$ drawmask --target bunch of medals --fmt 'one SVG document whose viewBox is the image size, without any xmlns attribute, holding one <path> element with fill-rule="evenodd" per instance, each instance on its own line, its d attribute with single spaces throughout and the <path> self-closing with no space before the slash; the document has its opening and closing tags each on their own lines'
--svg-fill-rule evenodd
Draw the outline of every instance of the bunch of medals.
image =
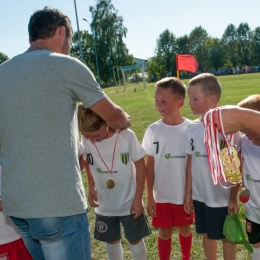
<svg viewBox="0 0 260 260">
<path fill-rule="evenodd" d="M 205 133 L 204 134 L 204 141 L 206 145 L 209 165 L 211 170 L 214 184 L 219 184 L 225 188 L 222 184 L 222 180 L 225 182 L 230 182 L 231 184 L 229 188 L 242 183 L 242 175 L 240 171 L 240 160 L 238 156 L 238 152 L 233 140 L 234 134 L 226 136 L 223 128 L 221 116 L 221 110 L 217 109 L 215 110 L 209 110 L 204 116 Z M 213 112 L 218 113 L 218 115 L 221 127 L 220 131 L 224 139 L 221 143 L 219 146 L 218 134 L 218 130 L 213 122 Z"/>
<path fill-rule="evenodd" d="M 239 195 L 239 198 L 242 203 L 246 203 L 250 198 L 250 191 L 246 188 L 242 188 L 242 174 L 240 171 L 240 166 L 241 162 L 238 156 L 237 149 L 234 143 L 233 139 L 233 135 L 229 135 L 226 137 L 222 123 L 221 112 L 220 108 L 213 110 L 209 110 L 204 116 L 205 133 L 204 134 L 204 143 L 205 141 L 208 156 L 208 160 L 213 179 L 215 185 L 219 183 L 223 188 L 229 188 L 239 185 L 242 190 Z M 224 139 L 219 147 L 218 138 L 218 131 L 217 127 L 213 124 L 213 113 L 217 113 L 220 124 L 220 131 Z M 226 187 L 221 184 L 222 179 L 226 182 L 230 182 L 232 186 Z"/>
</svg>

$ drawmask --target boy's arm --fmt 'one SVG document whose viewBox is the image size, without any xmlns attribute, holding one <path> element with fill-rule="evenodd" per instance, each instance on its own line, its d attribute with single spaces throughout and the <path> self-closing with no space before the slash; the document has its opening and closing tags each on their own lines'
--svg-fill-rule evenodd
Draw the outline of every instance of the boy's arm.
<svg viewBox="0 0 260 260">
<path fill-rule="evenodd" d="M 191 168 L 191 164 L 192 154 L 188 154 L 188 157 L 186 167 L 186 177 L 185 194 L 184 205 L 184 209 L 187 214 L 191 214 L 189 213 L 193 212 L 192 191 L 192 181 Z"/>
<path fill-rule="evenodd" d="M 156 217 L 156 203 L 153 196 L 154 177 L 154 157 L 147 154 L 146 157 L 145 163 L 146 171 L 146 184 L 147 202 L 147 208 L 148 214 L 152 217 Z"/>
<path fill-rule="evenodd" d="M 144 158 L 142 158 L 134 162 L 136 169 L 136 192 L 135 197 L 130 210 L 130 214 L 134 214 L 134 219 L 138 218 L 142 213 L 143 211 L 143 205 L 142 200 L 144 187 L 146 171 L 145 173 L 145 167 Z"/>
<path fill-rule="evenodd" d="M 237 215 L 239 212 L 239 206 L 237 200 L 237 196 L 239 188 L 239 184 L 235 185 L 237 186 L 232 187 L 231 195 L 228 207 L 230 215 L 231 214 L 233 213 L 231 212 L 235 212 Z M 242 160 L 241 151 L 238 152 L 238 157 L 240 160 L 240 171 L 242 174 L 242 167 L 243 169 Z M 242 182 L 242 188 L 243 186 L 243 180 Z M 242 176 L 242 181 L 243 179 L 243 174 Z"/>
<path fill-rule="evenodd" d="M 100 205 L 95 202 L 98 202 L 97 194 L 95 189 L 94 187 L 95 185 L 93 177 L 87 160 L 85 165 L 86 169 L 86 174 L 88 182 L 88 200 L 91 206 L 93 207 L 97 207 Z"/>
<path fill-rule="evenodd" d="M 82 153 L 79 157 L 79 163 L 81 172 L 82 171 L 84 170 L 86 164 L 86 160 L 83 154 Z"/>
<path fill-rule="evenodd" d="M 239 184 L 237 184 L 237 185 L 231 188 L 232 189 L 231 191 L 231 195 L 228 207 L 229 212 L 231 215 L 234 211 L 237 215 L 239 212 L 239 208 L 237 200 L 237 196 L 239 187 Z"/>
</svg>

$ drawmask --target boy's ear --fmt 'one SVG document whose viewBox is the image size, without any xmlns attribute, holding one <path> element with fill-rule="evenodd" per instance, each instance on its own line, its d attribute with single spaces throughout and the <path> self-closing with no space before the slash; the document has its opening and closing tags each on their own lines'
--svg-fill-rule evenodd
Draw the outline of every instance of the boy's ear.
<svg viewBox="0 0 260 260">
<path fill-rule="evenodd" d="M 217 96 L 215 95 L 210 95 L 210 102 L 214 104 L 217 104 L 218 103 Z"/>
<path fill-rule="evenodd" d="M 179 104 L 180 109 L 184 104 L 184 99 L 182 98 L 180 98 L 178 102 Z"/>
</svg>

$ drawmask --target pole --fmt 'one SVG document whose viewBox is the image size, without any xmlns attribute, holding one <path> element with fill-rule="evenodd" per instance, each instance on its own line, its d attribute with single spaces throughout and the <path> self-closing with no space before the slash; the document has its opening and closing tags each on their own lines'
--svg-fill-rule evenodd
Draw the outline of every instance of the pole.
<svg viewBox="0 0 260 260">
<path fill-rule="evenodd" d="M 82 49 L 81 39 L 80 35 L 79 30 L 78 18 L 77 13 L 76 0 L 74 0 L 75 12 L 76 16 L 77 28 L 78 37 L 80 52 L 81 61 L 84 62 L 83 54 Z"/>
<path fill-rule="evenodd" d="M 87 22 L 89 25 L 92 33 L 94 37 L 93 36 L 94 40 L 94 50 L 95 56 L 96 66 L 98 77 L 98 82 L 101 88 L 102 88 L 101 83 L 99 71 L 98 61 L 97 57 L 96 42 L 95 37 L 96 39 L 96 35 L 92 27 L 87 20 L 88 19 L 83 18 L 83 20 Z"/>
</svg>

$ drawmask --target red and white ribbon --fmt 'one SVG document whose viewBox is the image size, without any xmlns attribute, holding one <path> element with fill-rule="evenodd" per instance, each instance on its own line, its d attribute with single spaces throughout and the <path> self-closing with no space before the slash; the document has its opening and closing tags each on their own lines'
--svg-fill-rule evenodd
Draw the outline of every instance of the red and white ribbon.
<svg viewBox="0 0 260 260">
<path fill-rule="evenodd" d="M 204 136 L 204 143 L 206 144 L 206 148 L 208 157 L 208 161 L 211 173 L 212 173 L 213 182 L 216 186 L 219 183 L 222 187 L 221 181 L 227 182 L 226 176 L 225 176 L 223 164 L 220 157 L 220 150 L 218 136 L 219 131 L 215 124 L 213 119 L 214 113 L 217 113 L 219 122 L 220 122 L 220 132 L 222 135 L 227 147 L 228 153 L 233 164 L 233 162 L 232 157 L 230 153 L 231 149 L 230 148 L 230 144 L 233 140 L 233 135 L 228 135 L 228 139 L 225 134 L 224 129 L 222 122 L 221 109 L 211 109 L 204 115 L 203 122 L 205 127 Z"/>
</svg>

